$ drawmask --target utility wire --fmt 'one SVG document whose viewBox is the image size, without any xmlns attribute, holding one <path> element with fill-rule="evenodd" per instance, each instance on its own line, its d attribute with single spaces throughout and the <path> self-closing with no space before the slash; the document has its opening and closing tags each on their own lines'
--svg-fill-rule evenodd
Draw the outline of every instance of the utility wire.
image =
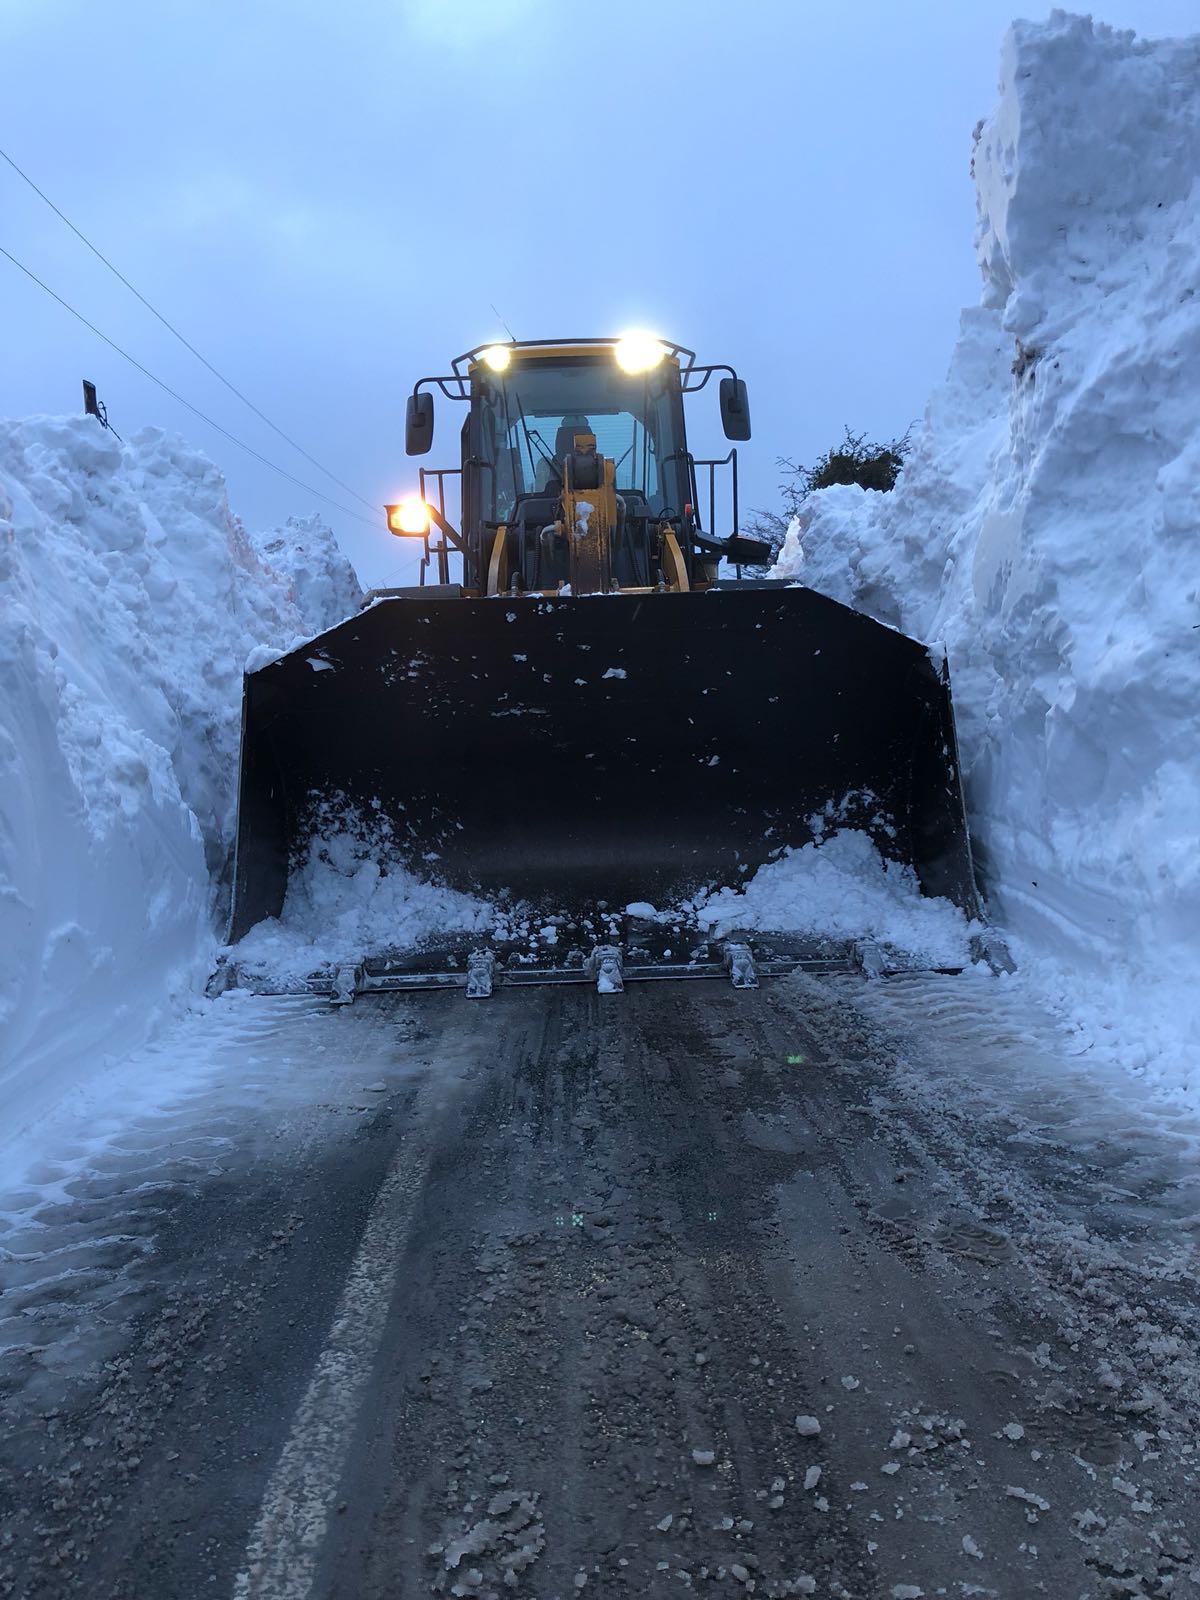
<svg viewBox="0 0 1200 1600">
<path fill-rule="evenodd" d="M 345 514 L 371 527 L 378 527 L 378 518 L 368 519 L 313 486 L 306 483 L 260 453 L 188 401 L 111 339 L 59 295 L 0 244 L 0 253 L 129 363 L 175 400 L 219 433 L 267 467 L 292 483 L 332 505 Z"/>
<path fill-rule="evenodd" d="M 0 156 L 18 175 L 50 208 L 84 244 L 190 353 L 231 392 L 280 437 L 333 482 L 372 512 L 377 508 L 334 474 L 280 428 L 200 353 L 168 319 L 162 315 L 54 203 L 4 150 L 0 148 Z"/>
</svg>

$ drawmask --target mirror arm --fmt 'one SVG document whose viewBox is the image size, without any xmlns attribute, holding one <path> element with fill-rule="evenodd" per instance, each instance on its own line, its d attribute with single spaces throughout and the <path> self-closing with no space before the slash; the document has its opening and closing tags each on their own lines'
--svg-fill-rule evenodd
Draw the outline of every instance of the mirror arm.
<svg viewBox="0 0 1200 1600">
<path fill-rule="evenodd" d="M 693 366 L 687 369 L 683 376 L 682 392 L 686 394 L 698 392 L 705 388 L 712 375 L 716 373 L 723 373 L 728 375 L 736 381 L 737 375 L 736 370 L 726 364 L 714 364 L 702 366 Z M 700 381 L 696 383 L 686 381 L 694 376 L 700 376 Z"/>
<path fill-rule="evenodd" d="M 414 397 L 418 395 L 423 387 L 436 385 L 445 397 L 452 400 L 469 400 L 470 394 L 466 378 L 452 374 L 450 375 L 432 375 L 420 378 L 415 384 L 412 392 Z"/>
</svg>

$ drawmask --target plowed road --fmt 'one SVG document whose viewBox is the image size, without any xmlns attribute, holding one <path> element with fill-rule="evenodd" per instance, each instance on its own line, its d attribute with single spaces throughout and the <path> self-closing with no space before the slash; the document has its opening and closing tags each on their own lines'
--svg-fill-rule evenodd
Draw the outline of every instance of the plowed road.
<svg viewBox="0 0 1200 1600">
<path fill-rule="evenodd" d="M 713 983 L 644 985 L 613 997 L 578 989 L 371 998 L 337 1014 L 312 1001 L 228 999 L 190 1029 L 180 1051 L 211 1049 L 211 1065 L 165 1113 L 139 1113 L 95 1145 L 78 1144 L 3 1203 L 0 1295 L 0 1593 L 35 1600 L 332 1597 L 786 1595 L 853 1597 L 1199 1595 L 1197 1192 L 1193 1145 L 1030 1030 L 999 984 L 980 978 L 865 981 L 795 977 L 743 994 Z"/>
</svg>

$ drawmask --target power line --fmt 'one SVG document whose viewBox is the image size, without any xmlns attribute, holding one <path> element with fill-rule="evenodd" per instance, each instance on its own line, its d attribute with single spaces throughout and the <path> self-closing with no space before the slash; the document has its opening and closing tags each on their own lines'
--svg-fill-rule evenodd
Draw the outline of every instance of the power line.
<svg viewBox="0 0 1200 1600">
<path fill-rule="evenodd" d="M 340 479 L 279 427 L 198 351 L 175 326 L 152 305 L 141 293 L 54 203 L 4 150 L 0 148 L 0 156 L 85 245 L 191 354 L 231 392 L 281 438 L 332 481 L 371 511 L 377 510 L 373 504 Z"/>
<path fill-rule="evenodd" d="M 92 323 L 0 244 L 0 253 L 111 348 L 171 397 L 227 439 L 283 478 L 368 526 L 378 527 L 378 518 L 370 520 L 295 476 L 267 458 L 195 406 L 153 373 Z"/>
</svg>

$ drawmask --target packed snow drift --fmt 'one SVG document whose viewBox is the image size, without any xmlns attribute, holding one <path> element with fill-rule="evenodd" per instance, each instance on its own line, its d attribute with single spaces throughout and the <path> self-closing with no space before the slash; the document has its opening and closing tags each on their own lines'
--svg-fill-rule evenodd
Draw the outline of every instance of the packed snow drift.
<svg viewBox="0 0 1200 1600">
<path fill-rule="evenodd" d="M 141 1042 L 159 1012 L 200 989 L 210 967 L 232 821 L 243 662 L 251 648 L 311 634 L 357 608 L 359 587 L 327 529 L 310 519 L 253 539 L 230 513 L 222 477 L 200 453 L 154 429 L 122 445 L 91 418 L 0 422 L 0 1090 L 7 1138 L 102 1065 L 105 1055 Z"/>
<path fill-rule="evenodd" d="M 993 914 L 1013 933 L 1025 975 L 1069 1008 L 1081 1027 L 1080 1048 L 1108 1054 L 1176 1091 L 1200 1087 L 1200 1005 L 1192 975 L 1200 940 L 1200 568 L 1200 39 L 1150 43 L 1058 11 L 1047 24 L 1015 24 L 1003 46 L 999 107 L 976 131 L 977 247 L 983 278 L 982 306 L 965 312 L 945 384 L 931 399 L 917 443 L 893 494 L 834 488 L 806 500 L 776 569 L 904 630 L 948 645 L 972 829 Z"/>
</svg>

